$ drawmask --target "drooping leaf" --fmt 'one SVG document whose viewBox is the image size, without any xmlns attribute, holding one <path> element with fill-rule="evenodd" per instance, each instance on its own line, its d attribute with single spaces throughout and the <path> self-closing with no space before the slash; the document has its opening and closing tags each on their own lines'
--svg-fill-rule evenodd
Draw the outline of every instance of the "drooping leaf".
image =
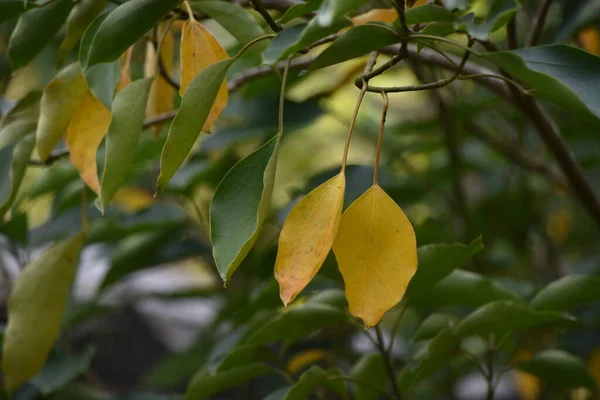
<svg viewBox="0 0 600 400">
<path fill-rule="evenodd" d="M 142 125 L 145 113 L 149 91 L 153 78 L 146 78 L 132 83 L 119 92 L 113 101 L 112 116 L 107 134 L 106 143 L 105 163 L 100 186 L 100 193 L 98 205 L 101 211 L 104 212 L 118 190 L 125 181 L 130 164 L 131 165 L 142 129 Z"/>
<path fill-rule="evenodd" d="M 522 371 L 532 374 L 543 380 L 548 381 L 554 387 L 570 388 L 585 387 L 594 390 L 596 389 L 596 384 L 586 368 L 585 363 L 577 357 L 564 351 L 556 349 L 549 349 L 540 352 L 530 359 L 526 361 L 521 361 L 517 363 L 517 368 Z"/>
<path fill-rule="evenodd" d="M 485 58 L 493 62 L 501 68 L 535 90 L 535 94 L 545 98 L 561 106 L 577 115 L 590 115 L 600 119 L 600 100 L 594 88 L 600 85 L 600 57 L 595 56 L 581 49 L 565 45 L 548 45 L 501 52 L 484 54 Z"/>
<path fill-rule="evenodd" d="M 386 9 L 375 9 L 371 10 L 366 13 L 358 15 L 352 18 L 352 22 L 355 26 L 365 24 L 371 22 L 383 22 L 389 24 L 393 24 L 396 19 L 398 18 L 398 14 L 395 8 L 388 8 Z"/>
<path fill-rule="evenodd" d="M 24 4 L 22 0 L 4 0 L 0 2 L 0 23 L 5 22 L 14 18 L 18 16 L 26 11 L 36 7 L 37 5 L 30 3 Z"/>
<path fill-rule="evenodd" d="M 256 241 L 269 209 L 275 174 L 279 144 L 279 137 L 275 136 L 257 150 L 237 163 L 224 177 L 217 189 L 210 206 L 210 235 L 213 246 L 213 253 L 218 271 L 225 282 L 227 282 L 241 262 L 247 255 Z"/>
<path fill-rule="evenodd" d="M 272 372 L 272 368 L 262 363 L 250 363 L 244 366 L 211 373 L 208 369 L 203 369 L 196 374 L 192 379 L 186 391 L 185 400 L 202 400 L 211 398 L 211 395 L 221 392 L 229 388 L 240 385 L 255 378 Z"/>
<path fill-rule="evenodd" d="M 263 36 L 265 32 L 256 19 L 252 17 L 249 13 L 236 3 L 230 3 L 222 1 L 217 1 L 209 0 L 207 1 L 195 1 L 191 3 L 192 8 L 211 17 L 224 28 L 243 45 L 258 37 Z"/>
<path fill-rule="evenodd" d="M 155 25 L 162 17 L 179 4 L 182 0 L 131 0 L 124 3 L 111 12 L 100 26 L 90 46 L 86 68 L 101 63 L 109 63 L 116 60 L 133 44 Z"/>
<path fill-rule="evenodd" d="M 421 324 L 412 339 L 416 341 L 430 339 L 438 334 L 442 331 L 452 327 L 459 321 L 459 317 L 451 314 L 436 313 L 427 317 Z"/>
<path fill-rule="evenodd" d="M 593 302 L 600 301 L 600 278 L 595 276 L 583 275 L 575 275 L 566 276 L 551 283 L 541 290 L 537 294 L 530 302 L 531 307 L 540 310 L 567 311 Z"/>
<path fill-rule="evenodd" d="M 229 56 L 216 39 L 215 37 L 198 22 L 193 19 L 185 21 L 182 29 L 181 44 L 181 74 L 180 95 L 183 97 L 189 84 L 198 74 L 209 66 L 223 60 L 228 61 Z M 228 92 L 226 79 L 222 79 L 221 85 L 202 129 L 202 130 L 209 133 L 213 122 L 218 118 L 228 101 Z"/>
<path fill-rule="evenodd" d="M 325 0 L 318 12 L 317 18 L 320 25 L 326 27 L 331 26 L 334 22 L 334 21 L 359 7 L 367 2 L 367 0 Z"/>
<path fill-rule="evenodd" d="M 324 0 L 309 0 L 303 3 L 298 3 L 294 4 L 289 8 L 286 11 L 278 21 L 281 24 L 285 24 L 295 19 L 307 14 L 311 13 L 315 11 L 320 7 Z"/>
<path fill-rule="evenodd" d="M 42 367 L 59 333 L 70 289 L 77 267 L 77 259 L 84 242 L 84 235 L 78 234 L 73 237 L 58 243 L 45 251 L 24 269 L 15 283 L 8 302 L 8 324 L 4 339 L 2 363 L 6 388 L 9 392 L 13 392 L 35 375 Z"/>
<path fill-rule="evenodd" d="M 29 162 L 30 157 L 35 144 L 35 137 L 32 133 L 21 139 L 18 143 L 13 146 L 8 146 L 0 152 L 0 222 L 15 201 Z"/>
<path fill-rule="evenodd" d="M 90 24 L 99 16 L 108 4 L 108 0 L 83 0 L 74 5 L 67 19 L 67 32 L 59 48 L 58 60 L 58 64 L 61 65 L 78 42 L 80 40 Z"/>
<path fill-rule="evenodd" d="M 40 114 L 37 127 L 36 135 L 38 155 L 42 161 L 45 161 L 61 138 L 67 133 L 67 129 L 70 120 L 79 102 L 83 97 L 87 91 L 87 85 L 78 63 L 73 63 L 61 70 L 45 88 L 42 97 L 40 107 Z"/>
<path fill-rule="evenodd" d="M 280 297 L 286 307 L 306 286 L 314 278 L 330 251 L 336 234 L 340 219 L 344 200 L 345 184 L 345 173 L 340 173 L 315 189 L 308 194 L 296 204 L 288 216 L 281 231 L 275 267 L 275 276 L 280 286 Z"/>
<path fill-rule="evenodd" d="M 182 100 L 180 108 L 171 125 L 166 142 L 162 151 L 160 165 L 160 173 L 157 184 L 157 192 L 161 192 L 188 155 L 205 125 L 226 75 L 227 71 L 235 59 L 230 58 L 211 65 L 200 72 L 190 83 Z"/>
<path fill-rule="evenodd" d="M 69 149 L 70 157 L 73 164 L 78 171 L 83 181 L 96 193 L 100 193 L 100 187 L 98 179 L 97 170 L 96 155 L 98 148 L 107 132 L 111 119 L 111 111 L 90 92 L 88 91 L 76 108 L 68 127 L 68 131 L 66 142 Z"/>
<path fill-rule="evenodd" d="M 481 238 L 478 238 L 467 246 L 460 244 L 432 244 L 419 247 L 418 251 L 419 267 L 407 288 L 406 295 L 410 298 L 426 294 L 428 289 L 436 283 L 446 277 L 455 269 L 461 266 L 472 257 L 483 249 L 483 244 Z"/>
<path fill-rule="evenodd" d="M 426 4 L 409 8 L 405 13 L 406 21 L 408 25 L 418 24 L 430 22 L 452 22 L 456 20 L 456 16 L 443 7 L 433 4 Z"/>
<path fill-rule="evenodd" d="M 350 373 L 350 376 L 355 382 L 354 386 L 357 400 L 379 400 L 382 392 L 387 392 L 388 386 L 388 381 L 385 363 L 380 354 L 371 353 L 365 355 L 355 364 Z M 380 391 L 375 390 L 372 388 L 379 388 Z"/>
<path fill-rule="evenodd" d="M 26 14 L 21 15 L 13 32 L 9 40 L 8 49 L 12 66 L 15 70 L 28 64 L 36 55 L 40 53 L 52 38 L 56 35 L 68 16 L 73 4 L 72 0 L 55 0 L 46 5 L 30 10 Z"/>
<path fill-rule="evenodd" d="M 39 373 L 31 382 L 42 394 L 47 395 L 56 391 L 67 385 L 71 381 L 86 371 L 93 358 L 96 353 L 96 349 L 92 346 L 88 346 L 84 350 L 73 355 L 56 357 L 49 360 Z"/>
<path fill-rule="evenodd" d="M 174 107 L 175 89 L 165 78 L 158 73 L 158 66 L 156 50 L 152 43 L 147 43 L 144 68 L 146 77 L 155 77 L 150 90 L 146 113 L 147 117 L 153 117 L 171 111 Z M 165 36 L 160 47 L 161 56 L 161 62 L 164 68 L 164 72 L 169 76 L 172 76 L 173 70 L 174 39 L 171 31 L 165 32 L 166 26 L 159 25 L 159 29 L 158 38 Z M 159 132 L 163 124 L 152 126 L 155 134 Z"/>
<path fill-rule="evenodd" d="M 411 223 L 399 207 L 378 185 L 374 185 L 350 206 L 343 214 L 333 247 L 340 271 L 344 277 L 345 291 L 351 313 L 362 319 L 367 327 L 374 326 L 388 310 L 402 299 L 407 286 L 417 269 L 417 252 L 415 235 Z"/>
<path fill-rule="evenodd" d="M 397 43 L 401 40 L 401 36 L 391 28 L 382 25 L 374 24 L 367 24 L 354 27 L 346 32 L 321 53 L 311 65 L 310 69 L 314 70 L 356 58 L 377 49 Z"/>
<path fill-rule="evenodd" d="M 281 31 L 271 42 L 269 46 L 263 54 L 263 62 L 266 64 L 273 64 L 288 57 L 289 56 L 302 50 L 314 42 L 327 36 L 335 33 L 351 24 L 350 20 L 346 18 L 336 20 L 331 26 L 323 27 L 318 24 L 317 18 L 313 18 L 309 23 L 303 23 L 292 26 Z"/>
</svg>

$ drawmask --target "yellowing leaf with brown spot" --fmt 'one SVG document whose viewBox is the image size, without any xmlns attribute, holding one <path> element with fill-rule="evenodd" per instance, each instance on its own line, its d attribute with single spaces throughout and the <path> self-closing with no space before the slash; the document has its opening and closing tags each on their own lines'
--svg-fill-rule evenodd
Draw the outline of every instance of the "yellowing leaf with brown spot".
<svg viewBox="0 0 600 400">
<path fill-rule="evenodd" d="M 346 295 L 351 313 L 362 319 L 367 327 L 375 326 L 385 313 L 402 299 L 407 286 L 417 269 L 417 251 L 415 235 L 411 223 L 400 208 L 378 185 L 374 185 L 354 202 L 343 214 L 333 246 L 339 269 L 343 276 Z"/>
<path fill-rule="evenodd" d="M 134 213 L 140 212 L 150 206 L 154 201 L 153 195 L 149 192 L 140 188 L 132 186 L 120 188 L 116 193 L 113 202 L 116 206 L 127 212 Z"/>
<path fill-rule="evenodd" d="M 195 20 L 192 19 L 185 22 L 182 29 L 181 46 L 181 72 L 180 95 L 183 96 L 188 85 L 199 72 L 209 66 L 221 60 L 229 58 L 228 54 L 210 32 Z M 213 122 L 218 118 L 221 112 L 225 107 L 228 101 L 228 95 L 227 82 L 225 79 L 222 84 L 202 131 L 209 132 Z"/>
<path fill-rule="evenodd" d="M 324 262 L 332 246 L 340 220 L 343 204 L 345 188 L 345 175 L 340 173 L 310 192 L 292 209 L 285 222 L 280 235 L 278 250 L 275 266 L 275 276 L 280 286 L 280 297 L 286 307 L 312 280 Z"/>
<path fill-rule="evenodd" d="M 89 91 L 88 91 L 76 108 L 69 124 L 66 142 L 69 149 L 70 157 L 73 164 L 78 171 L 82 179 L 95 193 L 99 193 L 99 182 L 97 172 L 96 153 L 103 139 L 107 132 L 111 118 L 111 111 Z"/>
<path fill-rule="evenodd" d="M 393 24 L 398 17 L 397 11 L 393 7 L 388 9 L 375 9 L 371 10 L 366 13 L 357 16 L 351 19 L 354 25 L 359 25 L 364 24 L 370 22 L 383 22 Z"/>
<path fill-rule="evenodd" d="M 153 43 L 147 43 L 145 64 L 144 68 L 146 77 L 157 76 L 153 82 L 150 90 L 146 114 L 150 118 L 173 110 L 174 106 L 175 89 L 171 86 L 167 80 L 158 73 L 158 62 L 155 49 Z M 165 36 L 160 47 L 161 57 L 161 61 L 167 75 L 172 77 L 173 67 L 174 39 L 170 31 L 165 33 L 163 28 L 159 33 L 159 37 Z M 152 126 L 155 134 L 160 131 L 162 124 Z"/>
</svg>

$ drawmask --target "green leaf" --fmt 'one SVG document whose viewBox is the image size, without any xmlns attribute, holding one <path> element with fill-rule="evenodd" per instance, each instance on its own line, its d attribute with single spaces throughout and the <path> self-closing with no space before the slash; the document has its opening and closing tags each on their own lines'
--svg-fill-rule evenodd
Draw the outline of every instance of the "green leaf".
<svg viewBox="0 0 600 400">
<path fill-rule="evenodd" d="M 22 213 L 15 215 L 11 216 L 10 220 L 0 225 L 0 234 L 5 236 L 10 240 L 14 241 L 23 245 L 27 244 L 29 234 L 28 229 L 28 218 L 26 213 Z"/>
<path fill-rule="evenodd" d="M 600 301 L 600 278 L 595 276 L 573 274 L 566 276 L 556 281 L 552 282 L 540 291 L 530 302 L 531 307 L 540 310 L 567 311 L 593 302 Z"/>
<path fill-rule="evenodd" d="M 222 1 L 195 1 L 191 3 L 192 9 L 196 10 L 211 17 L 224 28 L 243 45 L 258 37 L 265 35 L 263 28 L 258 23 L 256 19 L 240 6 L 235 3 L 230 3 Z"/>
<path fill-rule="evenodd" d="M 577 33 L 582 28 L 592 25 L 597 22 L 600 17 L 600 2 L 593 0 L 583 0 L 576 2 L 571 2 L 566 4 L 562 11 L 564 17 L 561 21 L 560 28 L 554 41 L 557 42 L 564 42 L 569 40 L 573 34 Z"/>
<path fill-rule="evenodd" d="M 432 4 L 427 4 L 409 8 L 405 13 L 407 25 L 418 24 L 437 21 L 438 22 L 452 22 L 456 20 L 456 16 L 443 7 Z"/>
<path fill-rule="evenodd" d="M 454 33 L 455 31 L 455 24 L 450 22 L 431 22 L 421 30 L 420 33 L 423 34 L 440 37 L 444 37 Z M 421 39 L 417 41 L 417 50 L 420 51 L 424 47 L 424 43 L 435 43 L 435 40 L 427 39 Z"/>
<path fill-rule="evenodd" d="M 456 327 L 462 337 L 476 335 L 480 335 L 484 336 L 491 333 L 496 333 L 499 335 L 513 331 L 537 327 L 554 323 L 565 323 L 574 322 L 574 318 L 561 313 L 545 311 L 536 311 L 525 304 L 512 301 L 497 301 L 485 305 L 477 309 L 462 320 Z"/>
<path fill-rule="evenodd" d="M 411 303 L 430 306 L 455 305 L 461 305 L 473 307 L 477 307 L 493 301 L 502 300 L 511 300 L 520 301 L 521 299 L 518 294 L 481 275 L 463 270 L 455 270 L 451 274 L 423 292 L 419 292 L 417 296 L 410 298 Z"/>
<path fill-rule="evenodd" d="M 250 344 L 266 344 L 284 340 L 287 341 L 294 341 L 304 337 L 316 330 L 348 319 L 347 314 L 339 309 L 323 304 L 305 303 L 297 306 L 293 306 L 286 310 L 279 313 L 269 320 L 262 324 L 258 330 L 250 333 L 244 342 Z"/>
<path fill-rule="evenodd" d="M 87 69 L 87 61 L 89 49 L 95 35 L 103 21 L 107 18 L 109 14 L 102 14 L 93 21 L 84 33 L 80 43 L 79 56 L 79 60 L 84 70 L 84 74 L 89 88 L 96 98 L 100 100 L 107 108 L 111 108 L 115 91 L 120 78 L 121 67 L 119 58 L 115 62 L 97 64 Z"/>
<path fill-rule="evenodd" d="M 281 24 L 285 24 L 295 19 L 311 13 L 315 11 L 320 7 L 324 0 L 309 0 L 304 3 L 298 3 L 293 5 L 289 8 L 286 11 L 283 15 L 278 21 Z"/>
<path fill-rule="evenodd" d="M 244 366 L 227 370 L 220 370 L 212 373 L 205 369 L 200 370 L 192 379 L 187 389 L 185 399 L 188 400 L 201 400 L 211 398 L 211 395 L 221 392 L 229 388 L 242 384 L 255 378 L 272 372 L 272 368 L 262 363 L 251 363 Z"/>
<path fill-rule="evenodd" d="M 114 99 L 112 107 L 112 116 L 106 138 L 106 147 L 104 168 L 102 176 L 98 206 L 103 214 L 120 186 L 125 182 L 130 165 L 132 164 L 136 149 L 142 129 L 142 125 L 145 114 L 149 91 L 153 78 L 146 78 L 131 83 L 121 90 Z"/>
<path fill-rule="evenodd" d="M 583 361 L 573 355 L 561 350 L 553 349 L 549 349 L 536 354 L 534 357 L 526 361 L 521 361 L 517 363 L 517 368 L 522 371 L 532 374 L 543 380 L 548 381 L 552 387 L 560 387 L 569 388 L 586 387 L 595 391 L 596 387 L 594 380 L 590 375 Z"/>
<path fill-rule="evenodd" d="M 314 390 L 323 385 L 324 385 L 327 378 L 327 372 L 318 366 L 311 366 L 308 370 L 301 375 L 299 379 L 294 385 L 290 387 L 288 391 L 283 398 L 285 400 L 306 400 Z"/>
<path fill-rule="evenodd" d="M 345 16 L 349 12 L 359 7 L 367 2 L 367 0 L 325 0 L 325 1 L 320 8 L 317 16 L 318 24 L 324 27 L 332 26 L 338 18 Z"/>
<path fill-rule="evenodd" d="M 363 355 L 359 361 L 354 366 L 350 372 L 350 376 L 355 382 L 354 386 L 357 400 L 379 400 L 382 392 L 387 392 L 388 388 L 388 382 L 385 364 L 380 354 L 371 353 Z M 379 388 L 380 391 L 375 390 L 371 388 Z M 361 385 L 360 381 L 366 383 Z"/>
<path fill-rule="evenodd" d="M 78 255 L 84 243 L 83 233 L 58 243 L 45 251 L 24 269 L 17 279 L 11 293 L 8 303 L 8 326 L 4 338 L 2 363 L 6 388 L 9 392 L 13 392 L 35 375 L 42 367 L 59 333 L 72 283 L 76 272 Z"/>
<path fill-rule="evenodd" d="M 458 322 L 461 319 L 455 315 L 439 313 L 436 313 L 429 316 L 423 321 L 414 335 L 412 340 L 416 341 L 430 339 L 438 334 L 442 331 L 455 326 Z"/>
<path fill-rule="evenodd" d="M 27 169 L 28 163 L 35 144 L 35 135 L 31 134 L 22 138 L 16 145 L 7 147 L 0 152 L 0 222 L 15 201 L 24 176 Z"/>
<path fill-rule="evenodd" d="M 491 34 L 506 25 L 514 15 L 518 12 L 520 7 L 517 1 L 513 0 L 496 0 L 491 5 L 487 15 L 486 21 L 480 24 L 475 21 L 475 13 L 469 13 L 456 23 L 455 28 L 459 31 L 464 31 L 468 33 L 473 37 L 480 40 L 488 40 Z"/>
<path fill-rule="evenodd" d="M 210 206 L 210 235 L 213 246 L 213 254 L 217 268 L 223 280 L 227 282 L 239 265 L 247 255 L 256 241 L 269 209 L 275 174 L 279 144 L 279 137 L 275 136 L 254 152 L 237 163 L 225 176 L 217 188 Z"/>
<path fill-rule="evenodd" d="M 182 0 L 131 0 L 124 3 L 111 12 L 102 23 L 95 36 L 89 50 L 87 68 L 99 63 L 108 63 L 116 60 L 132 45 L 156 24 L 162 17 L 179 4 Z"/>
<path fill-rule="evenodd" d="M 311 64 L 310 69 L 314 70 L 342 62 L 361 56 L 377 49 L 397 43 L 401 40 L 401 36 L 394 30 L 385 26 L 377 24 L 364 24 L 352 28 L 344 33 L 317 57 L 315 61 Z"/>
<path fill-rule="evenodd" d="M 409 298 L 413 297 L 417 297 L 425 294 L 430 287 L 450 274 L 457 268 L 463 265 L 476 254 L 483 250 L 483 244 L 480 236 L 467 246 L 462 244 L 434 244 L 418 247 L 418 266 L 417 271 L 410 282 L 407 289 L 406 294 Z"/>
<path fill-rule="evenodd" d="M 87 90 L 87 85 L 81 71 L 79 63 L 73 63 L 60 71 L 45 88 L 42 97 L 40 107 L 40 113 L 36 132 L 37 148 L 38 154 L 41 160 L 45 161 L 61 138 L 66 134 L 68 125 L 77 105 Z"/>
<path fill-rule="evenodd" d="M 58 65 L 61 65 L 81 38 L 88 27 L 106 7 L 108 3 L 108 0 L 82 0 L 74 6 L 67 19 L 67 31 L 65 37 L 60 45 L 58 57 Z"/>
<path fill-rule="evenodd" d="M 37 7 L 37 5 L 29 3 L 30 4 L 24 4 L 22 0 L 0 0 L 0 23 L 5 22 L 14 18 L 18 16 L 24 12 L 33 8 Z"/>
<path fill-rule="evenodd" d="M 54 0 L 43 7 L 35 8 L 22 15 L 19 19 L 9 41 L 8 48 L 9 54 L 13 69 L 17 69 L 24 66 L 30 62 L 37 54 L 41 52 L 51 39 L 57 34 L 67 17 L 73 5 L 72 0 Z"/>
<path fill-rule="evenodd" d="M 74 355 L 66 356 L 61 356 L 50 359 L 35 378 L 31 382 L 42 394 L 47 395 L 60 389 L 65 386 L 70 382 L 87 370 L 89 365 L 96 353 L 96 349 L 92 346 L 88 346 L 82 351 Z"/>
<path fill-rule="evenodd" d="M 577 115 L 592 115 L 600 119 L 600 97 L 595 89 L 600 85 L 600 58 L 580 49 L 565 45 L 549 45 L 502 52 L 484 54 L 485 58 L 493 62 L 501 68 L 535 90 L 535 94 L 547 99 L 561 106 Z"/>
<path fill-rule="evenodd" d="M 218 62 L 209 66 L 198 73 L 190 83 L 183 97 L 180 108 L 171 125 L 166 142 L 162 151 L 160 165 L 160 173 L 157 183 L 157 192 L 162 192 L 171 178 L 188 155 L 201 132 L 224 79 L 229 68 L 236 59 L 230 58 Z"/>
<path fill-rule="evenodd" d="M 318 40 L 335 33 L 351 24 L 350 20 L 346 18 L 336 20 L 331 26 L 323 27 L 318 24 L 318 19 L 314 18 L 308 23 L 303 23 L 292 26 L 281 31 L 271 42 L 269 46 L 263 54 L 263 62 L 266 64 L 273 64 L 288 57 L 289 56 L 302 50 L 311 44 Z"/>
</svg>

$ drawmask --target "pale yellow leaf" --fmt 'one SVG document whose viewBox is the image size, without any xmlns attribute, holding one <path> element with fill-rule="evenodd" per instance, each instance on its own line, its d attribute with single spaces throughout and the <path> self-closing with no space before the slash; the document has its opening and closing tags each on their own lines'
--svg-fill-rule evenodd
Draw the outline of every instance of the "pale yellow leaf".
<svg viewBox="0 0 600 400">
<path fill-rule="evenodd" d="M 359 15 L 353 18 L 352 19 L 353 25 L 359 25 L 364 24 L 370 22 L 383 22 L 391 24 L 398 18 L 398 13 L 393 7 L 388 9 L 374 9 L 367 12 Z"/>
<path fill-rule="evenodd" d="M 182 29 L 181 44 L 181 72 L 180 95 L 183 96 L 189 84 L 192 80 L 200 71 L 213 64 L 221 60 L 229 58 L 227 53 L 212 34 L 197 21 L 190 19 L 185 22 Z M 221 112 L 227 104 L 228 98 L 227 82 L 225 79 L 222 84 L 202 131 L 209 132 L 213 122 L 218 118 Z"/>
<path fill-rule="evenodd" d="M 149 192 L 140 188 L 132 186 L 127 187 L 123 187 L 118 190 L 113 199 L 113 203 L 118 207 L 125 211 L 132 213 L 136 213 L 145 209 L 151 205 L 154 201 L 153 195 Z"/>
<path fill-rule="evenodd" d="M 286 370 L 290 376 L 293 376 L 300 371 L 305 368 L 328 356 L 328 353 L 324 350 L 316 348 L 314 349 L 309 349 L 299 353 L 295 354 L 288 362 L 286 366 Z"/>
<path fill-rule="evenodd" d="M 78 171 L 82 179 L 95 193 L 99 193 L 99 182 L 97 172 L 96 153 L 105 135 L 106 135 L 111 118 L 111 111 L 89 91 L 88 91 L 77 107 L 72 117 L 68 127 L 67 142 L 72 163 Z"/>
<path fill-rule="evenodd" d="M 367 327 L 375 326 L 385 313 L 402 299 L 407 286 L 417 269 L 417 251 L 415 235 L 411 223 L 400 208 L 378 185 L 374 185 L 351 205 L 342 215 L 338 231 L 334 241 L 333 248 L 345 285 L 345 291 L 351 313 L 362 319 Z"/>
<path fill-rule="evenodd" d="M 9 393 L 13 392 L 38 373 L 44 364 L 60 331 L 71 287 L 76 270 L 79 253 L 84 243 L 84 238 L 81 233 L 54 246 L 45 251 L 26 267 L 16 280 L 8 301 L 8 326 L 4 337 L 2 366 L 5 387 Z"/>
<path fill-rule="evenodd" d="M 286 307 L 312 280 L 324 262 L 332 246 L 340 220 L 344 197 L 345 187 L 345 175 L 341 172 L 309 193 L 292 209 L 285 222 L 280 235 L 278 250 L 275 266 L 275 276 L 280 286 L 280 297 Z"/>
</svg>

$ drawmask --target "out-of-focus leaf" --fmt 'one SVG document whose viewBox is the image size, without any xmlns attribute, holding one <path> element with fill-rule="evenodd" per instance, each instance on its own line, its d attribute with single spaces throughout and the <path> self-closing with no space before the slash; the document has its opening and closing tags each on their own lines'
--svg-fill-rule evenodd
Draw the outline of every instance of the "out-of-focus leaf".
<svg viewBox="0 0 600 400">
<path fill-rule="evenodd" d="M 30 10 L 26 14 L 21 15 L 13 32 L 10 38 L 8 49 L 13 69 L 17 69 L 24 66 L 30 62 L 37 54 L 41 52 L 51 39 L 56 35 L 67 18 L 73 5 L 72 0 L 55 0 L 48 4 L 41 7 Z"/>
<path fill-rule="evenodd" d="M 304 373 L 303 373 L 295 384 L 291 386 L 283 398 L 285 400 L 304 400 L 308 398 L 313 391 L 324 384 L 327 378 L 327 372 L 318 366 L 312 366 Z"/>
<path fill-rule="evenodd" d="M 17 197 L 17 194 L 26 171 L 31 154 L 35 144 L 35 136 L 31 134 L 22 138 L 16 145 L 8 147 L 0 151 L 0 221 L 12 206 Z"/>
<path fill-rule="evenodd" d="M 31 382 L 42 394 L 47 395 L 60 389 L 65 386 L 79 375 L 86 371 L 89 365 L 96 353 L 96 349 L 92 346 L 88 346 L 83 351 L 71 356 L 61 356 L 50 359 L 35 378 Z"/>
<path fill-rule="evenodd" d="M 573 355 L 561 350 L 555 349 L 543 350 L 527 361 L 521 361 L 517 363 L 517 368 L 522 371 L 529 373 L 549 382 L 554 387 L 572 388 L 584 387 L 595 390 L 596 386 L 594 380 L 590 375 L 583 361 Z"/>
<path fill-rule="evenodd" d="M 80 2 L 74 5 L 67 19 L 67 32 L 59 48 L 58 61 L 60 66 L 81 38 L 88 27 L 108 5 L 108 0 L 81 0 Z"/>
<path fill-rule="evenodd" d="M 26 213 L 22 213 L 11 217 L 10 221 L 0 224 L 0 235 L 4 235 L 11 240 L 13 240 L 22 244 L 26 244 L 28 240 L 28 221 Z"/>
<path fill-rule="evenodd" d="M 595 276 L 583 275 L 569 275 L 551 283 L 537 293 L 530 303 L 531 307 L 540 310 L 567 311 L 593 302 L 600 301 L 600 278 Z"/>
<path fill-rule="evenodd" d="M 376 24 L 366 24 L 354 27 L 346 32 L 321 53 L 311 65 L 310 69 L 314 70 L 345 61 L 358 57 L 380 48 L 397 43 L 401 40 L 400 35 L 392 29 L 388 27 Z"/>
<path fill-rule="evenodd" d="M 375 9 L 371 10 L 366 13 L 358 15 L 352 18 L 353 25 L 360 25 L 365 24 L 371 22 L 383 22 L 389 24 L 393 24 L 396 19 L 398 18 L 398 14 L 395 8 L 389 8 L 385 9 Z"/>
<path fill-rule="evenodd" d="M 180 108 L 171 125 L 166 142 L 162 151 L 160 165 L 160 173 L 157 183 L 157 192 L 162 192 L 173 175 L 188 155 L 201 132 L 208 118 L 213 105 L 225 78 L 227 71 L 235 59 L 230 58 L 211 65 L 201 71 L 190 83 L 182 100 Z"/>
<path fill-rule="evenodd" d="M 192 379 L 186 391 L 185 400 L 203 400 L 211 397 L 211 395 L 221 392 L 231 387 L 237 386 L 255 378 L 272 372 L 272 368 L 262 363 L 250 363 L 244 366 L 212 373 L 205 369 L 198 372 Z"/>
<path fill-rule="evenodd" d="M 5 22 L 14 18 L 18 16 L 26 11 L 36 7 L 38 5 L 30 3 L 24 4 L 22 0 L 4 0 L 0 2 L 0 23 Z"/>
<path fill-rule="evenodd" d="M 209 0 L 207 1 L 195 1 L 191 3 L 192 9 L 199 11 L 200 13 L 208 15 L 223 27 L 243 45 L 258 37 L 263 36 L 265 33 L 263 29 L 258 23 L 256 19 L 252 17 L 249 13 L 236 3 L 230 3 L 222 1 L 215 1 Z"/>
<path fill-rule="evenodd" d="M 61 242 L 48 249 L 25 268 L 16 281 L 11 293 L 8 304 L 8 326 L 4 338 L 2 364 L 5 380 L 6 389 L 12 393 L 41 369 L 59 333 L 72 282 L 77 268 L 77 259 L 84 242 L 84 236 L 79 234 Z"/>
<path fill-rule="evenodd" d="M 179 4 L 182 0 L 131 0 L 124 3 L 111 12 L 100 26 L 94 38 L 89 50 L 86 68 L 101 63 L 109 63 L 116 60 L 133 44 L 155 25 L 162 17 Z"/>
<path fill-rule="evenodd" d="M 495 0 L 490 5 L 490 7 L 486 15 L 486 21 L 482 23 L 475 23 L 475 13 L 470 13 L 463 17 L 463 18 L 456 22 L 455 26 L 457 30 L 468 32 L 471 36 L 480 40 L 488 40 L 491 33 L 496 31 L 506 25 L 510 20 L 519 10 L 520 6 L 517 0 Z"/>
<path fill-rule="evenodd" d="M 409 298 L 424 295 L 430 287 L 447 276 L 483 249 L 483 244 L 481 238 L 477 238 L 472 243 L 467 246 L 460 244 L 432 244 L 419 247 L 418 252 L 419 267 L 417 271 L 406 289 L 406 294 Z"/>
<path fill-rule="evenodd" d="M 386 312 L 402 299 L 407 286 L 417 269 L 417 251 L 415 234 L 410 222 L 401 209 L 378 185 L 374 185 L 358 199 L 343 213 L 333 247 L 339 270 L 343 275 L 346 295 L 351 313 L 364 321 L 366 327 L 375 326 Z"/>
<path fill-rule="evenodd" d="M 350 376 L 355 382 L 355 391 L 357 400 L 377 400 L 381 397 L 381 392 L 386 392 L 388 388 L 388 382 L 385 364 L 380 354 L 371 353 L 365 355 L 355 364 L 350 372 Z M 379 388 L 380 391 L 373 390 L 372 388 Z M 359 383 L 364 382 L 364 384 Z"/>
<path fill-rule="evenodd" d="M 367 0 L 325 0 L 319 10 L 316 19 L 319 25 L 326 27 L 333 25 L 338 18 L 345 16 L 349 12 L 359 7 L 367 2 Z"/>
<path fill-rule="evenodd" d="M 62 160 L 55 163 L 41 173 L 38 179 L 35 180 L 28 192 L 28 196 L 33 198 L 52 192 L 58 191 L 73 181 L 77 179 L 78 173 L 71 163 L 66 160 Z"/>
<path fill-rule="evenodd" d="M 406 21 L 408 25 L 425 23 L 430 22 L 452 22 L 456 20 L 456 16 L 443 7 L 433 4 L 426 4 L 409 8 L 405 13 Z"/>
<path fill-rule="evenodd" d="M 124 182 L 133 159 L 142 129 L 142 125 L 145 113 L 149 91 L 153 78 L 146 78 L 132 83 L 119 92 L 113 101 L 112 116 L 106 139 L 105 163 L 100 186 L 100 195 L 97 204 L 101 211 L 104 212 L 118 190 Z"/>
<path fill-rule="evenodd" d="M 67 129 L 70 120 L 77 106 L 87 91 L 87 85 L 81 70 L 79 63 L 73 63 L 61 70 L 45 88 L 41 99 L 40 112 L 36 134 L 36 145 L 39 157 L 43 162 L 47 159 L 58 142 L 67 133 Z"/>
<path fill-rule="evenodd" d="M 418 329 L 413 336 L 413 340 L 417 341 L 422 340 L 430 339 L 438 334 L 442 331 L 452 327 L 460 320 L 457 316 L 449 314 L 435 313 L 426 318 L 421 324 Z"/>
<path fill-rule="evenodd" d="M 581 49 L 565 45 L 550 45 L 487 54 L 483 56 L 535 90 L 535 94 L 554 102 L 577 115 L 589 115 L 600 119 L 600 98 L 594 88 L 600 85 L 600 57 L 595 56 Z"/>
<path fill-rule="evenodd" d="M 315 11 L 320 7 L 324 0 L 309 0 L 303 3 L 297 3 L 293 5 L 289 8 L 286 11 L 278 21 L 281 25 L 289 22 L 304 15 L 311 13 Z"/>
<path fill-rule="evenodd" d="M 213 246 L 213 253 L 218 271 L 226 283 L 254 245 L 269 210 L 275 175 L 279 145 L 279 137 L 275 136 L 257 150 L 237 163 L 224 177 L 217 189 L 210 206 L 210 235 Z"/>
<path fill-rule="evenodd" d="M 561 22 L 560 28 L 556 37 L 556 42 L 565 42 L 575 33 L 580 29 L 586 26 L 591 26 L 600 19 L 600 3 L 594 0 L 582 0 L 584 1 L 570 2 L 566 2 L 561 5 L 563 10 L 564 17 Z"/>
</svg>

